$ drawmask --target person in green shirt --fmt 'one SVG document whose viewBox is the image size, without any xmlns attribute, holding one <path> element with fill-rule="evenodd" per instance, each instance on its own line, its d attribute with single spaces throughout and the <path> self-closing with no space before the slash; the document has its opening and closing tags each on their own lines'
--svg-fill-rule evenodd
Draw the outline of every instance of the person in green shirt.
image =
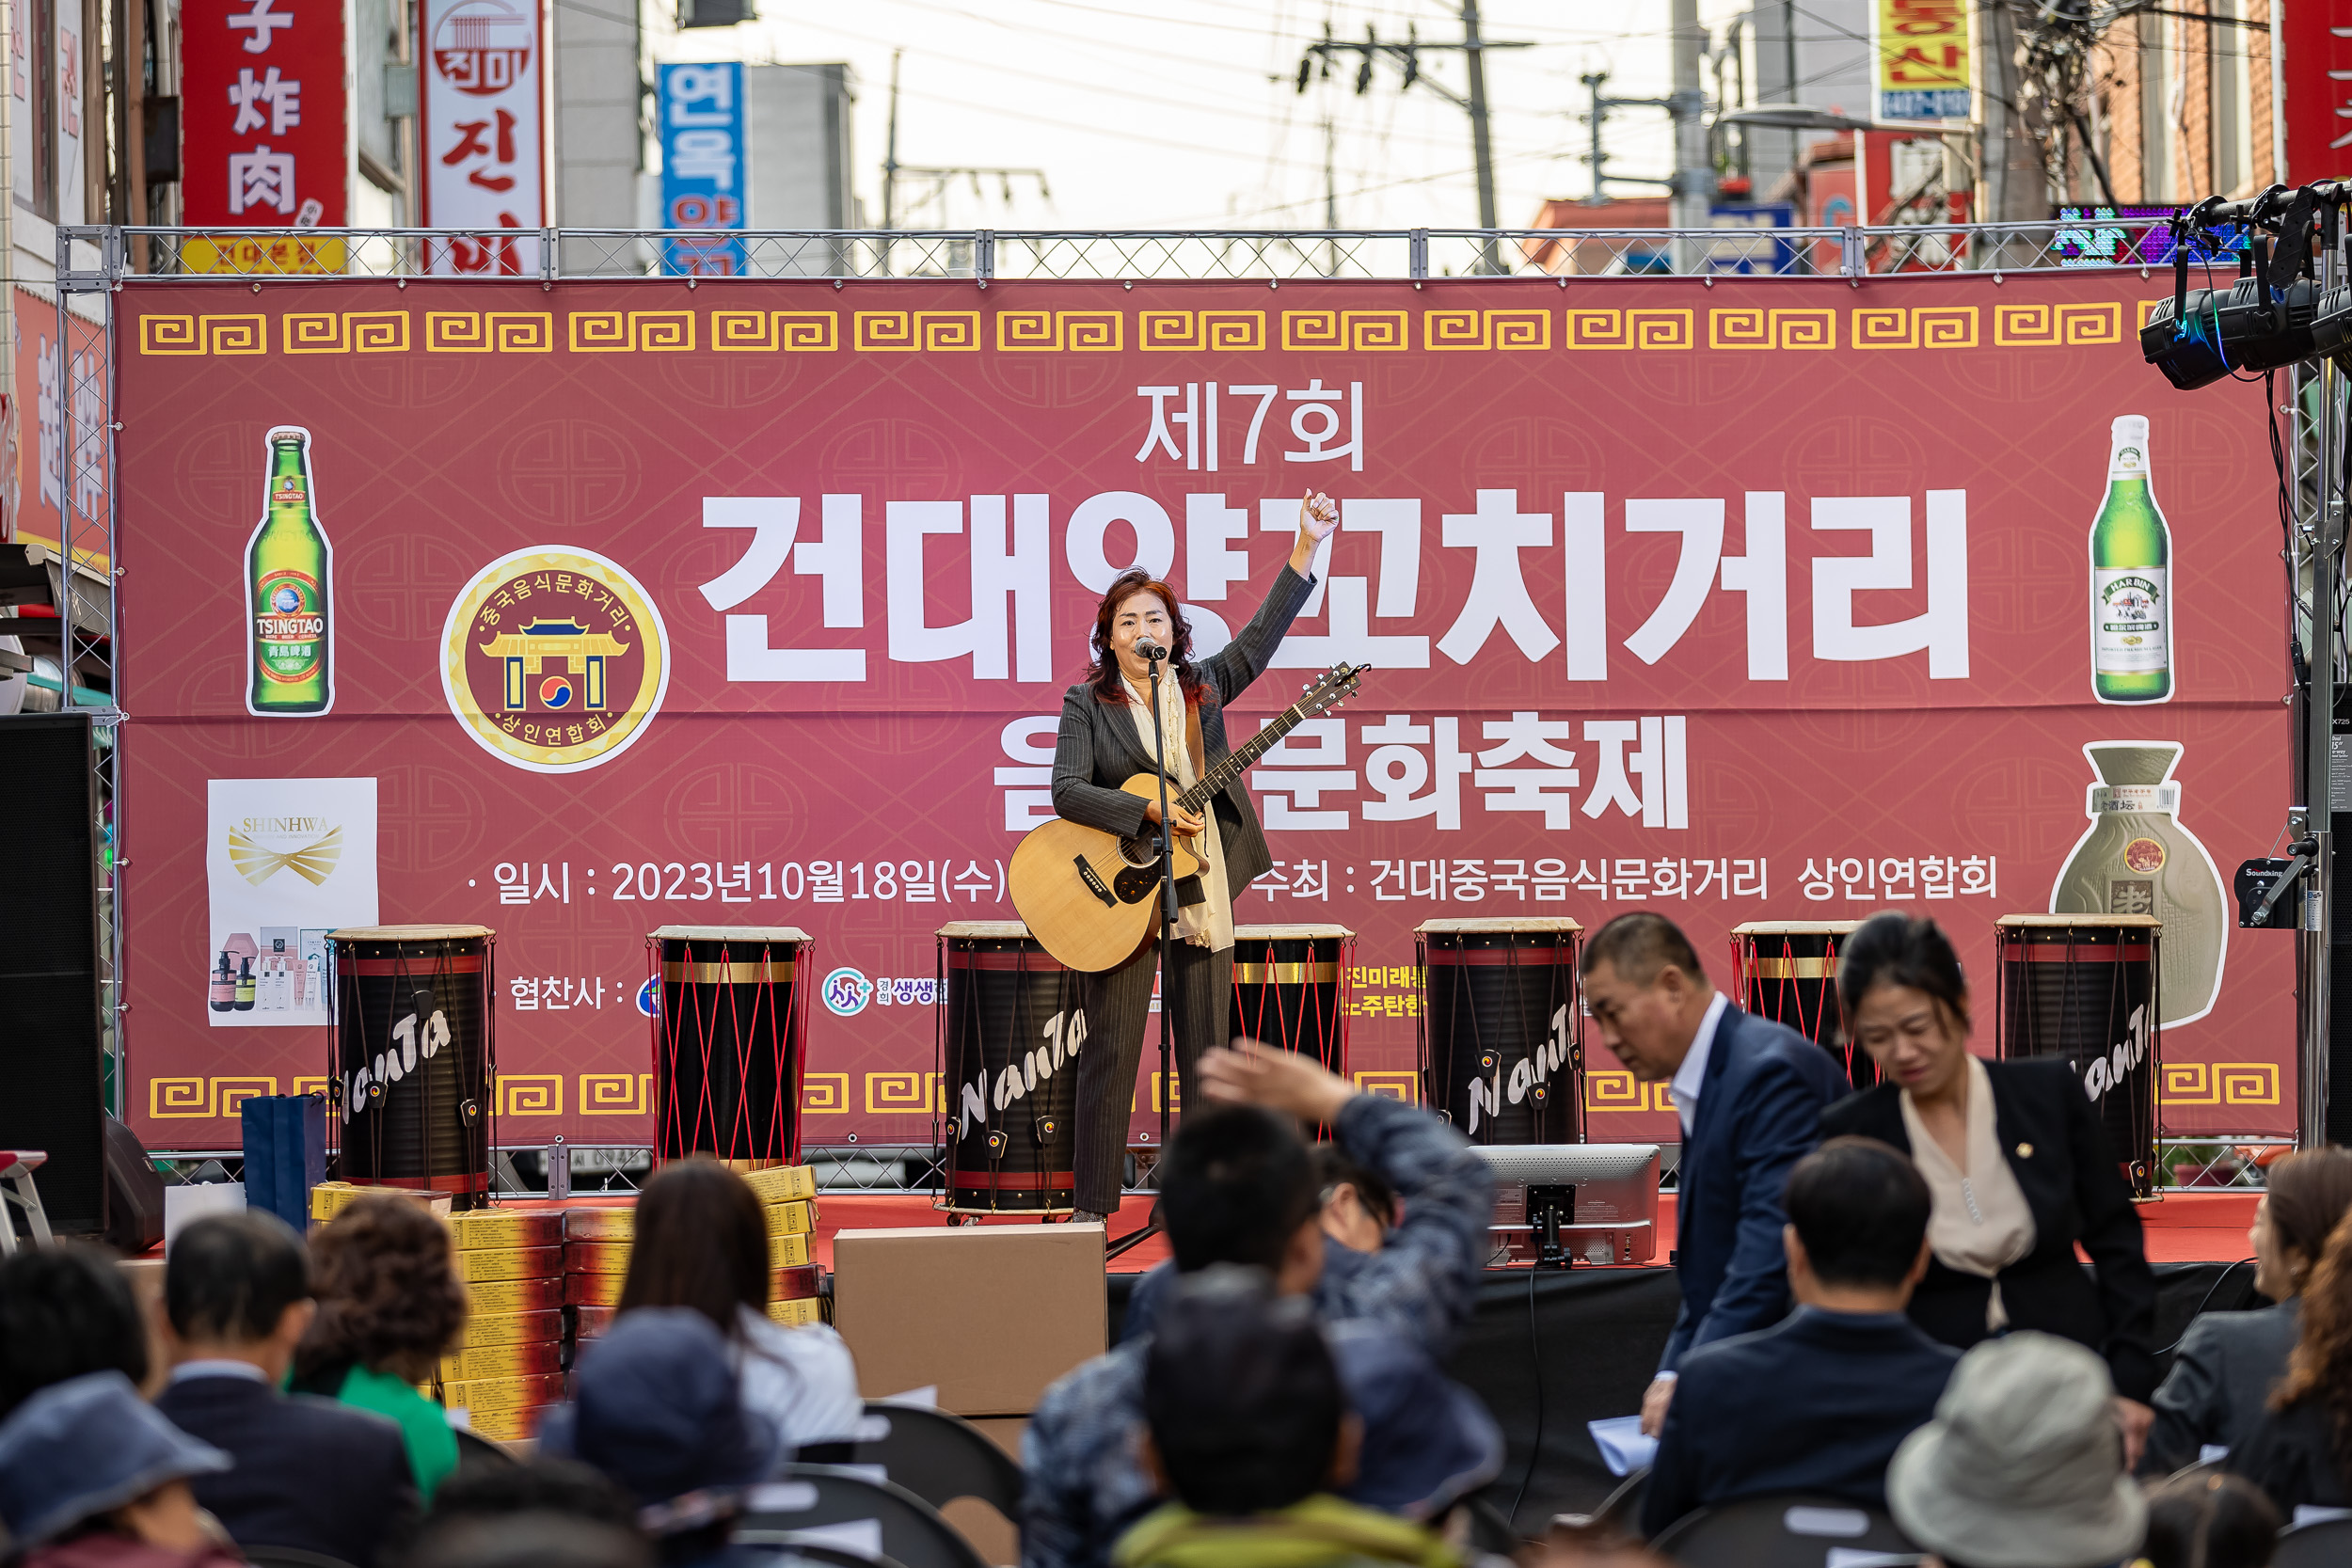
<svg viewBox="0 0 2352 1568">
<path fill-rule="evenodd" d="M 323 1397 L 391 1418 L 401 1429 L 421 1499 L 429 1505 L 436 1486 L 458 1465 L 458 1443 L 442 1406 L 417 1390 L 435 1376 L 437 1362 L 466 1323 L 467 1295 L 454 1269 L 449 1230 L 439 1219 L 406 1200 L 383 1196 L 356 1201 L 315 1235 L 310 1243 L 317 1314 L 296 1351 L 290 1382 L 294 1391 Z"/>
</svg>

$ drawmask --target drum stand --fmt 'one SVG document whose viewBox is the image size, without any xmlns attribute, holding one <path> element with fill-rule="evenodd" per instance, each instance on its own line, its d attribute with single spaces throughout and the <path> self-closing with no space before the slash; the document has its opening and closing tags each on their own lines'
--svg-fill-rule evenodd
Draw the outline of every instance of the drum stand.
<svg viewBox="0 0 2352 1568">
<path fill-rule="evenodd" d="M 1151 657 L 1149 667 L 1157 776 L 1161 815 L 1159 829 L 1161 926 L 1159 936 L 1159 1083 L 1160 1148 L 1164 1159 L 1169 1137 L 1173 1038 L 1171 974 L 1168 958 L 1171 942 L 1177 939 L 1180 912 L 1172 867 L 1172 826 L 1168 795 L 1165 736 L 1160 705 L 1161 670 L 1167 655 L 1163 650 Z M 1116 1258 L 1159 1231 L 1160 1224 L 1155 1203 L 1152 1213 L 1139 1228 L 1105 1246 L 1105 1259 Z"/>
</svg>

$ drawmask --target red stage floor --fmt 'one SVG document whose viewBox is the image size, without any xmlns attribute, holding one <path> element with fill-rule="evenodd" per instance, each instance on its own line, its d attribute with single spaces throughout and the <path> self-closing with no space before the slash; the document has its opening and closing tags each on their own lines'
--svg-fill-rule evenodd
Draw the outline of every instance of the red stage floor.
<svg viewBox="0 0 2352 1568">
<path fill-rule="evenodd" d="M 2139 1207 L 2151 1262 L 2233 1261 L 2251 1256 L 2248 1234 L 2260 1194 L 2249 1192 L 2184 1192 Z M 928 1195 L 820 1195 L 815 1255 L 829 1270 L 832 1265 L 832 1239 L 841 1229 L 900 1227 L 945 1225 Z M 1112 1272 L 1141 1272 L 1168 1256 L 1165 1239 L 1155 1236 L 1110 1262 Z M 1130 1196 L 1109 1227 L 1114 1239 L 1139 1227 L 1150 1213 L 1149 1198 Z M 1658 1261 L 1663 1261 L 1673 1246 L 1675 1200 L 1670 1194 L 1661 1200 Z M 1023 1223 L 1009 1217 L 1005 1221 L 982 1221 L 977 1223 Z"/>
</svg>

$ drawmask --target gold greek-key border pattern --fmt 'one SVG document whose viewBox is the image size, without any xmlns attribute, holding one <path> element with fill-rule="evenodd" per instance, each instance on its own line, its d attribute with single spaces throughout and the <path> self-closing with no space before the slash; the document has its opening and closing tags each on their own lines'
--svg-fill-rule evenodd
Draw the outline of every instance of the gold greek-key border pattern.
<svg viewBox="0 0 2352 1568">
<path fill-rule="evenodd" d="M 1976 348 L 1979 341 L 1979 309 L 1973 306 L 1948 306 L 1945 307 L 1894 308 L 1855 307 L 1851 320 L 1852 346 L 1857 349 Z"/>
<path fill-rule="evenodd" d="M 775 310 L 715 310 L 711 317 L 710 347 L 717 352 L 836 352 L 840 346 L 836 312 L 828 311 Z"/>
<path fill-rule="evenodd" d="M 1146 310 L 1138 314 L 1137 347 L 1145 352 L 1260 352 L 1266 347 L 1265 311 L 1258 310 Z"/>
<path fill-rule="evenodd" d="M 1421 1103 L 1421 1074 L 1415 1070 L 1364 1070 L 1353 1073 L 1353 1080 L 1359 1090 L 1366 1093 L 1398 1100 L 1410 1104 Z"/>
<path fill-rule="evenodd" d="M 432 353 L 551 353 L 554 347 L 552 312 L 426 312 L 425 349 Z"/>
<path fill-rule="evenodd" d="M 2163 1064 L 2157 1102 L 2163 1106 L 2222 1105 L 2277 1105 L 2280 1103 L 2280 1068 L 2274 1063 L 2202 1063 L 2167 1062 Z"/>
<path fill-rule="evenodd" d="M 287 355 L 369 353 L 405 353 L 409 347 L 409 318 L 405 310 L 290 313 L 282 319 L 283 350 Z"/>
<path fill-rule="evenodd" d="M 947 1110 L 945 1087 L 940 1073 L 906 1070 L 867 1072 L 864 1078 L 865 1111 L 870 1115 L 929 1115 L 944 1113 Z"/>
<path fill-rule="evenodd" d="M 1117 310 L 1074 310 L 1009 309 L 996 312 L 994 345 L 999 352 L 1021 353 L 1061 352 L 1119 352 L 1123 344 L 1123 314 Z"/>
<path fill-rule="evenodd" d="M 564 1079 L 562 1074 L 520 1074 L 500 1073 L 495 1081 L 497 1114 L 501 1117 L 559 1117 L 564 1114 Z"/>
<path fill-rule="evenodd" d="M 150 1080 L 150 1117 L 153 1119 L 187 1119 L 236 1117 L 244 1100 L 257 1096 L 272 1096 L 278 1094 L 278 1079 L 273 1076 L 234 1075 L 216 1077 L 157 1077 Z"/>
<path fill-rule="evenodd" d="M 1286 351 L 1403 352 L 1410 345 L 1406 309 L 1359 310 L 1311 309 L 1281 312 L 1283 346 Z"/>
<path fill-rule="evenodd" d="M 1686 350 L 1694 346 L 1694 310 L 1689 308 L 1620 309 L 1571 308 L 1567 309 L 1565 346 L 1572 350 Z"/>
<path fill-rule="evenodd" d="M 421 337 L 407 309 L 287 313 L 275 348 L 287 355 L 552 353 L 634 354 L 711 352 L 908 354 L 995 352 L 1007 354 L 1256 353 L 1270 347 L 1268 311 L 1140 309 L 1131 325 L 1121 309 L 997 309 L 986 325 L 979 310 L 855 310 L 774 309 L 711 309 L 706 342 L 697 309 L 573 309 L 558 324 L 555 311 L 424 310 Z M 1556 345 L 1568 351 L 1686 351 L 1701 345 L 1697 308 L 1567 307 L 1288 309 L 1280 313 L 1279 347 L 1290 352 L 1549 352 Z M 1725 307 L 1707 308 L 1704 345 L 1716 350 L 1816 352 L 1839 348 L 1842 316 L 1855 349 L 1964 350 L 1983 347 L 1983 306 Z M 2124 341 L 2124 302 L 2025 301 L 1992 305 L 1991 347 L 2070 348 Z M 238 314 L 150 314 L 139 319 L 139 354 L 157 356 L 247 356 L 273 353 L 267 316 Z M 2140 325 L 2156 301 L 2135 305 Z"/>
<path fill-rule="evenodd" d="M 1994 306 L 1994 344 L 2001 347 L 2072 347 L 2122 342 L 2122 302 L 2056 304 L 2036 301 Z"/>
<path fill-rule="evenodd" d="M 849 1074 L 843 1073 L 807 1073 L 803 1075 L 801 1111 L 803 1116 L 846 1114 L 850 1111 Z"/>
<path fill-rule="evenodd" d="M 581 1116 L 650 1115 L 653 1109 L 653 1074 L 647 1073 L 582 1073 L 579 1075 L 578 1102 Z"/>
<path fill-rule="evenodd" d="M 981 346 L 978 311 L 861 310 L 854 312 L 854 347 L 860 353 L 977 352 Z"/>
<path fill-rule="evenodd" d="M 1838 311 L 1834 308 L 1787 308 L 1726 307 L 1708 310 L 1709 347 L 1724 349 L 1832 350 L 1837 346 Z"/>
<path fill-rule="evenodd" d="M 574 352 L 611 353 L 646 353 L 691 352 L 696 347 L 696 316 L 693 310 L 574 310 L 567 319 L 570 349 Z"/>
<path fill-rule="evenodd" d="M 1514 352 L 1549 350 L 1551 344 L 1551 311 L 1539 309 L 1432 309 L 1422 313 L 1422 347 L 1429 351 L 1483 351 Z"/>
<path fill-rule="evenodd" d="M 1588 1069 L 1585 1074 L 1585 1107 L 1588 1112 L 1633 1113 L 1675 1110 L 1665 1082 L 1644 1084 L 1629 1071 L 1619 1069 Z"/>
</svg>

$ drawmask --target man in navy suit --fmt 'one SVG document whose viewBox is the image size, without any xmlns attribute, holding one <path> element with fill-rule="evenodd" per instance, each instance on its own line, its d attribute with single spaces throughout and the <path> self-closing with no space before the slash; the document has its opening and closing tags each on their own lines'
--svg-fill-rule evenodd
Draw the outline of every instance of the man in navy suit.
<svg viewBox="0 0 2352 1568">
<path fill-rule="evenodd" d="M 155 1407 L 183 1431 L 230 1454 L 231 1469 L 193 1479 L 195 1496 L 242 1547 L 292 1547 L 361 1568 L 396 1559 L 407 1546 L 420 1501 L 399 1427 L 383 1417 L 312 1397 L 279 1393 L 294 1350 L 314 1313 L 307 1254 L 301 1238 L 272 1213 L 250 1210 L 192 1222 L 168 1246 L 164 1291 L 169 1340 L 176 1366 Z"/>
<path fill-rule="evenodd" d="M 1750 1016 L 1713 989 L 1688 937 L 1661 914 L 1641 910 L 1610 920 L 1586 944 L 1580 964 L 1587 1008 L 1608 1047 L 1640 1081 L 1666 1083 L 1682 1127 L 1676 1224 L 1681 1310 L 1643 1405 L 1643 1430 L 1654 1436 L 1661 1430 L 1680 1359 L 1692 1348 L 1771 1325 L 1786 1315 L 1788 1300 L 1784 1260 L 1782 1196 L 1790 1168 L 1816 1146 L 1821 1108 L 1851 1090 L 1847 1078 L 1828 1051 L 1784 1026 Z"/>
<path fill-rule="evenodd" d="M 1685 1357 L 1644 1498 L 1644 1534 L 1651 1536 L 1693 1509 L 1765 1493 L 1804 1492 L 1883 1510 L 1886 1468 L 1901 1440 L 1931 1418 L 1960 1354 L 1916 1327 L 1904 1310 L 1928 1264 L 1929 1188 L 1908 1158 L 1877 1140 L 1842 1136 L 1798 1162 L 1786 1190 L 1788 1274 L 1798 1309 L 1774 1326 L 1697 1347 Z"/>
</svg>

